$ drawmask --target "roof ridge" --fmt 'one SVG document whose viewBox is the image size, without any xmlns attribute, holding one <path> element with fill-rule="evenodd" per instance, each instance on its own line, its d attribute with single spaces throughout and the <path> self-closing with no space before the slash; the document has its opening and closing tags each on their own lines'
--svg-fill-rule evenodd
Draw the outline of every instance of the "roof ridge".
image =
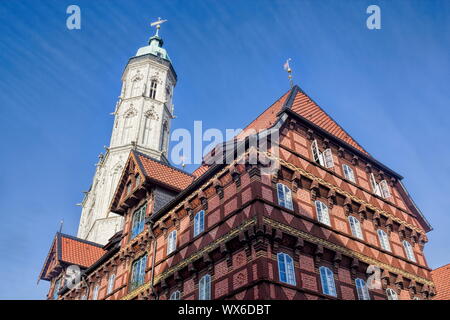
<svg viewBox="0 0 450 320">
<path fill-rule="evenodd" d="M 86 244 L 94 246 L 101 248 L 104 246 L 98 243 L 83 239 L 79 238 L 75 236 L 70 235 L 59 232 L 57 232 L 57 234 L 59 237 L 63 237 L 66 238 Z"/>
<path fill-rule="evenodd" d="M 306 96 L 309 100 L 313 103 L 327 116 L 341 129 L 344 133 L 358 145 L 368 156 L 372 158 L 372 157 L 367 151 L 367 150 L 358 143 L 357 140 L 352 137 L 335 119 L 326 112 L 324 108 L 323 108 L 302 89 L 297 85 L 295 85 L 294 88 L 297 88 L 295 95 L 296 96 L 299 92 Z M 290 108 L 292 107 L 293 101 L 289 107 Z M 295 100 L 295 97 L 292 99 Z M 342 138 L 337 137 L 340 139 Z"/>
<path fill-rule="evenodd" d="M 188 176 L 193 177 L 194 177 L 192 174 L 178 168 L 169 164 L 163 162 L 159 160 L 152 158 L 149 156 L 141 152 L 136 150 L 132 150 L 132 152 L 138 155 L 140 155 L 147 159 L 148 160 L 158 163 L 167 167 L 175 170 Z"/>
</svg>

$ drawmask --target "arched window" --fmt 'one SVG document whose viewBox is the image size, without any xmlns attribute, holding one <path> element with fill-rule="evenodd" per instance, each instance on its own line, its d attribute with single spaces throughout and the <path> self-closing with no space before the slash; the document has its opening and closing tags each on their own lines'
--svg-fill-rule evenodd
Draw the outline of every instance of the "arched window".
<svg viewBox="0 0 450 320">
<path fill-rule="evenodd" d="M 321 281 L 322 289 L 323 293 L 331 296 L 335 296 L 336 297 L 337 295 L 334 278 L 334 274 L 333 273 L 329 268 L 323 266 L 319 268 Z"/>
<path fill-rule="evenodd" d="M 138 259 L 133 262 L 131 279 L 130 290 L 133 290 L 137 288 L 143 284 L 145 279 L 145 272 L 147 260 L 147 255 L 144 255 Z"/>
<path fill-rule="evenodd" d="M 112 292 L 114 288 L 115 280 L 115 274 L 111 274 L 108 279 L 107 292 L 107 294 L 113 293 Z"/>
<path fill-rule="evenodd" d="M 403 244 L 404 248 L 407 258 L 411 261 L 416 262 L 416 261 L 412 246 L 411 245 L 408 241 L 404 240 L 403 239 Z"/>
<path fill-rule="evenodd" d="M 180 291 L 176 290 L 178 291 L 174 291 L 170 296 L 169 300 L 181 300 L 181 295 Z"/>
<path fill-rule="evenodd" d="M 286 283 L 292 285 L 296 285 L 295 273 L 293 260 L 288 254 L 284 253 L 278 253 L 277 256 L 278 264 L 279 276 L 279 280 L 284 283 Z"/>
<path fill-rule="evenodd" d="M 398 300 L 398 296 L 396 292 L 393 289 L 389 288 L 387 289 L 386 290 L 386 295 L 389 301 L 390 300 Z"/>
<path fill-rule="evenodd" d="M 199 300 L 210 300 L 211 298 L 211 279 L 210 275 L 207 274 L 200 279 L 199 284 Z"/>
<path fill-rule="evenodd" d="M 137 78 L 132 81 L 131 92 L 131 96 L 129 97 L 134 97 L 138 96 L 142 94 L 141 85 L 141 79 L 139 78 Z"/>
<path fill-rule="evenodd" d="M 363 238 L 360 222 L 358 219 L 353 216 L 349 216 L 348 218 L 352 234 L 356 237 L 362 240 Z"/>
<path fill-rule="evenodd" d="M 385 250 L 390 252 L 391 250 L 390 244 L 389 242 L 389 238 L 386 232 L 380 229 L 378 229 L 377 232 L 380 244 L 381 247 Z"/>
<path fill-rule="evenodd" d="M 59 296 L 59 292 L 61 285 L 61 279 L 58 279 L 55 283 L 55 285 L 53 291 L 53 300 L 57 300 L 58 296 Z"/>
<path fill-rule="evenodd" d="M 355 179 L 353 169 L 349 166 L 346 164 L 344 164 L 342 165 L 345 178 L 353 182 L 355 182 Z"/>
<path fill-rule="evenodd" d="M 133 120 L 132 118 L 136 115 L 132 112 L 128 113 L 127 113 L 124 118 L 123 130 L 121 142 L 122 144 L 127 143 L 129 143 L 131 139 L 131 133 L 133 126 Z"/>
<path fill-rule="evenodd" d="M 370 300 L 370 297 L 368 289 L 366 284 L 364 280 L 363 279 L 357 278 L 355 281 L 357 292 L 359 300 Z"/>
<path fill-rule="evenodd" d="M 204 210 L 201 210 L 195 215 L 194 220 L 194 237 L 198 235 L 202 232 L 204 231 Z"/>
<path fill-rule="evenodd" d="M 291 191 L 287 186 L 281 183 L 277 183 L 277 189 L 278 203 L 279 205 L 291 210 L 293 210 L 292 196 Z"/>
<path fill-rule="evenodd" d="M 329 226 L 331 226 L 328 210 L 328 207 L 322 202 L 318 200 L 316 200 L 315 203 L 317 215 L 317 220 L 320 222 Z"/>
<path fill-rule="evenodd" d="M 169 254 L 175 251 L 176 249 L 177 232 L 178 231 L 174 230 L 169 233 L 168 239 L 167 254 Z"/>
<path fill-rule="evenodd" d="M 98 285 L 99 284 L 95 285 L 93 292 L 92 298 L 93 300 L 97 300 L 98 298 L 100 286 Z"/>
<path fill-rule="evenodd" d="M 164 121 L 162 126 L 160 146 L 160 150 L 163 152 L 166 152 L 167 150 L 168 126 L 167 121 Z"/>
<path fill-rule="evenodd" d="M 145 219 L 146 205 L 145 205 L 140 208 L 133 214 L 132 225 L 131 239 L 135 238 L 138 235 L 144 230 L 145 224 Z"/>
<path fill-rule="evenodd" d="M 156 95 L 157 85 L 157 81 L 158 80 L 155 79 L 151 80 L 149 96 L 151 97 L 149 98 L 155 99 Z"/>
</svg>

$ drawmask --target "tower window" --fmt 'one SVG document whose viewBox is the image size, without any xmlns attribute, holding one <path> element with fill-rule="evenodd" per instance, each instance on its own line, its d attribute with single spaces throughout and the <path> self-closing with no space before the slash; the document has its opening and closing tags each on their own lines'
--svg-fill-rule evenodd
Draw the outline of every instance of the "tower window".
<svg viewBox="0 0 450 320">
<path fill-rule="evenodd" d="M 342 165 L 345 178 L 352 182 L 356 182 L 355 181 L 354 173 L 352 168 L 346 164 L 344 164 Z"/>
<path fill-rule="evenodd" d="M 337 295 L 334 278 L 334 274 L 333 273 L 329 268 L 322 266 L 319 268 L 321 281 L 322 289 L 322 290 L 324 294 L 336 297 Z"/>
<path fill-rule="evenodd" d="M 279 277 L 280 281 L 295 286 L 296 284 L 295 274 L 294 267 L 293 259 L 287 254 L 283 253 L 278 253 L 277 256 L 278 263 Z"/>
<path fill-rule="evenodd" d="M 132 228 L 131 239 L 135 238 L 138 235 L 144 230 L 145 223 L 145 219 L 146 205 L 144 205 L 133 214 L 132 224 Z"/>
<path fill-rule="evenodd" d="M 355 281 L 357 292 L 359 300 L 370 300 L 370 297 L 368 289 L 366 284 L 364 280 L 359 278 L 358 277 Z"/>
<path fill-rule="evenodd" d="M 174 230 L 173 231 L 169 233 L 168 239 L 167 254 L 169 254 L 175 251 L 176 249 L 177 232 L 178 231 Z"/>
<path fill-rule="evenodd" d="M 151 81 L 150 88 L 150 92 L 149 94 L 150 98 L 155 99 L 156 95 L 157 85 L 157 79 L 156 81 L 155 79 Z"/>
<path fill-rule="evenodd" d="M 133 290 L 137 288 L 143 284 L 145 279 L 145 271 L 147 259 L 147 255 L 145 255 L 135 261 L 132 266 L 132 271 L 130 289 Z"/>
<path fill-rule="evenodd" d="M 207 274 L 200 279 L 199 284 L 199 300 L 210 300 L 211 298 L 211 276 Z"/>
<path fill-rule="evenodd" d="M 204 231 L 204 210 L 201 210 L 195 215 L 194 220 L 194 237 L 198 235 L 202 232 Z"/>
<path fill-rule="evenodd" d="M 390 252 L 391 250 L 390 244 L 389 242 L 389 238 L 386 232 L 380 229 L 378 229 L 377 232 L 380 244 L 381 247 L 385 250 Z"/>
<path fill-rule="evenodd" d="M 411 245 L 408 241 L 404 240 L 403 243 L 404 248 L 407 258 L 411 261 L 416 262 L 416 261 L 412 246 Z"/>
<path fill-rule="evenodd" d="M 386 290 L 386 295 L 389 301 L 390 300 L 398 300 L 398 296 L 396 292 L 393 289 L 389 288 L 387 289 Z"/>
<path fill-rule="evenodd" d="M 361 228 L 360 221 L 356 218 L 353 216 L 349 216 L 348 218 L 352 234 L 356 237 L 362 240 L 363 240 L 363 236 Z"/>
<path fill-rule="evenodd" d="M 328 207 L 322 202 L 318 200 L 316 200 L 315 203 L 317 215 L 317 220 L 320 222 L 329 226 L 331 226 L 328 210 Z"/>
<path fill-rule="evenodd" d="M 291 210 L 293 210 L 292 196 L 291 191 L 286 185 L 279 183 L 277 185 L 277 189 L 278 203 L 279 205 Z"/>
</svg>

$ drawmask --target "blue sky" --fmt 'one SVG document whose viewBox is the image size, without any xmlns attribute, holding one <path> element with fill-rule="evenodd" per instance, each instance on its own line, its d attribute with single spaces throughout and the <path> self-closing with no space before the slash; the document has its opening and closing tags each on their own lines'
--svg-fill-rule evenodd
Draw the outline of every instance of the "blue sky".
<svg viewBox="0 0 450 320">
<path fill-rule="evenodd" d="M 450 3 L 446 1 L 355 1 L 322 0 L 318 1 L 275 0 L 217 1 L 208 0 L 112 1 L 64 1 L 60 0 L 24 1 L 0 1 L 0 124 L 3 135 L 1 140 L 0 215 L 0 299 L 42 299 L 49 287 L 45 281 L 36 286 L 38 275 L 60 221 L 64 218 L 64 233 L 76 234 L 81 209 L 74 205 L 82 200 L 82 191 L 89 188 L 98 155 L 109 142 L 113 118 L 111 114 L 120 91 L 120 77 L 126 63 L 152 34 L 148 23 L 159 16 L 169 20 L 160 31 L 179 78 L 174 94 L 176 118 L 172 128 L 193 128 L 193 120 L 202 120 L 204 128 L 240 128 L 249 122 L 289 88 L 282 66 L 286 58 L 291 57 L 295 81 L 376 158 L 405 177 L 404 182 L 416 202 L 433 226 L 426 252 L 430 267 L 435 268 L 450 262 L 450 218 L 448 206 L 450 154 L 447 141 L 450 135 L 450 73 Z M 82 17 L 81 30 L 67 30 L 65 9 L 71 4 L 80 5 Z M 381 6 L 382 30 L 366 29 L 366 9 L 371 3 Z"/>
</svg>

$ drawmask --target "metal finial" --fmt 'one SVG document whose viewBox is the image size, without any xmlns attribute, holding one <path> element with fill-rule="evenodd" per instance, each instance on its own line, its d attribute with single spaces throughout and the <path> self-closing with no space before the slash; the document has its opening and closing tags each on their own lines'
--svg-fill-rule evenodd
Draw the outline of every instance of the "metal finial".
<svg viewBox="0 0 450 320">
<path fill-rule="evenodd" d="M 288 73 L 288 77 L 290 84 L 291 89 L 293 86 L 292 73 L 292 69 L 290 68 L 289 61 L 293 60 L 290 58 L 288 58 L 283 66 L 284 70 Z"/>
<path fill-rule="evenodd" d="M 166 22 L 169 21 L 165 19 L 163 20 L 162 21 L 160 17 L 158 17 L 158 20 L 154 22 L 151 23 L 150 26 L 153 27 L 155 26 L 156 27 L 156 31 L 155 36 L 159 36 L 159 30 L 161 26 L 161 24 Z"/>
</svg>

